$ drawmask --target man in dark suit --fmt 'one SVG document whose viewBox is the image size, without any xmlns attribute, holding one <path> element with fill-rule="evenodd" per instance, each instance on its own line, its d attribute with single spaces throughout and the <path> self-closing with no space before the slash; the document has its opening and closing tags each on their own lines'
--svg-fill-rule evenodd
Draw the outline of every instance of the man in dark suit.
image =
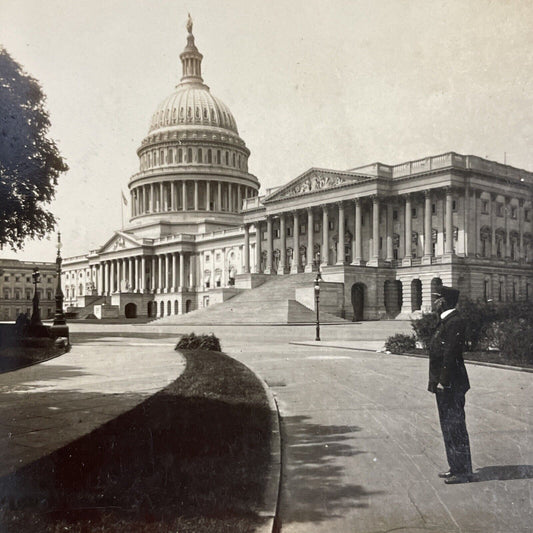
<svg viewBox="0 0 533 533">
<path fill-rule="evenodd" d="M 438 298 L 435 302 L 434 309 L 440 316 L 439 324 L 429 346 L 429 381 L 428 390 L 436 395 L 439 416 L 449 467 L 449 471 L 438 474 L 448 484 L 465 483 L 473 480 L 469 438 L 466 426 L 464 409 L 466 392 L 471 388 L 463 359 L 463 351 L 465 338 L 464 325 L 455 308 L 459 297 L 459 290 L 450 287 L 442 286 L 438 290 Z"/>
</svg>

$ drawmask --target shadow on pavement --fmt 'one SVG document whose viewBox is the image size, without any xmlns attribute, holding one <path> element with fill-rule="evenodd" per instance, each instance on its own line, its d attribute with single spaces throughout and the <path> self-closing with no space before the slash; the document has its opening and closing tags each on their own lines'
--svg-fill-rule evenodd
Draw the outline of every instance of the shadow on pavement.
<svg viewBox="0 0 533 533">
<path fill-rule="evenodd" d="M 510 480 L 527 479 L 533 479 L 533 465 L 503 465 L 501 466 L 496 466 L 482 467 L 476 471 L 476 481 Z"/>
<path fill-rule="evenodd" d="M 282 524 L 293 522 L 318 522 L 336 517 L 344 516 L 348 511 L 358 507 L 366 507 L 367 496 L 377 493 L 366 491 L 362 485 L 350 483 L 338 458 L 355 456 L 367 452 L 356 450 L 349 442 L 360 428 L 353 426 L 320 425 L 307 422 L 308 417 L 303 416 L 285 417 L 282 422 L 284 435 L 290 435 L 289 440 L 284 442 L 284 478 L 281 497 L 278 530 Z"/>
</svg>

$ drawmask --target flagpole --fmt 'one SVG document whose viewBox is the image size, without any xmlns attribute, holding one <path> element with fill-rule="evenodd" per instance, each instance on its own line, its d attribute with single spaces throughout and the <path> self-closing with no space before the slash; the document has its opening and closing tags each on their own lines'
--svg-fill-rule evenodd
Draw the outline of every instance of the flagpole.
<svg viewBox="0 0 533 533">
<path fill-rule="evenodd" d="M 120 200 L 121 208 L 121 224 L 122 232 L 124 229 L 124 224 L 123 207 L 123 193 L 121 189 L 121 202 Z"/>
</svg>

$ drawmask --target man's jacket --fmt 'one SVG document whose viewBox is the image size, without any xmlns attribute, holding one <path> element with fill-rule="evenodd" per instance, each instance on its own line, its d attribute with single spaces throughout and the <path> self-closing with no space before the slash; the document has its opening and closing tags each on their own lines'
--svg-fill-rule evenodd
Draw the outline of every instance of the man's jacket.
<svg viewBox="0 0 533 533">
<path fill-rule="evenodd" d="M 465 339 L 464 324 L 463 320 L 459 317 L 456 310 L 454 310 L 443 319 L 442 319 L 437 329 L 430 342 L 429 349 L 429 356 L 430 362 L 428 391 L 435 392 L 439 383 L 446 388 L 450 387 L 458 391 L 466 392 L 470 387 L 469 380 L 464 363 L 463 354 Z"/>
</svg>

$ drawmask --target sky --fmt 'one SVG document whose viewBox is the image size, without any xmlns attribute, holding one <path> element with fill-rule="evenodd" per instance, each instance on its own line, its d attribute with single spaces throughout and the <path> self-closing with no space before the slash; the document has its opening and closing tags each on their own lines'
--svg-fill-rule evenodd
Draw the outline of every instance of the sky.
<svg viewBox="0 0 533 533">
<path fill-rule="evenodd" d="M 470 0 L 466 1 L 390 0 L 262 0 L 83 0 L 1 0 L 0 5 L 0 44 L 43 86 L 52 125 L 50 132 L 71 169 L 59 179 L 56 198 L 50 206 L 62 235 L 64 257 L 83 254 L 104 244 L 122 224 L 121 190 L 127 193 L 128 180 L 138 169 L 137 149 L 148 130 L 150 119 L 159 102 L 172 93 L 182 74 L 179 56 L 185 45 L 187 12 L 191 13 L 197 47 L 203 54 L 202 73 L 213 94 L 227 104 L 235 116 L 240 134 L 251 151 L 248 170 L 259 178 L 263 189 L 284 184 L 312 166 L 343 170 L 377 161 L 390 165 L 450 151 L 481 156 L 533 171 L 533 2 L 517 0 Z M 48 240 L 27 243 L 22 252 L 0 251 L 0 257 L 14 257 L 25 260 L 54 260 L 56 234 Z"/>
</svg>

